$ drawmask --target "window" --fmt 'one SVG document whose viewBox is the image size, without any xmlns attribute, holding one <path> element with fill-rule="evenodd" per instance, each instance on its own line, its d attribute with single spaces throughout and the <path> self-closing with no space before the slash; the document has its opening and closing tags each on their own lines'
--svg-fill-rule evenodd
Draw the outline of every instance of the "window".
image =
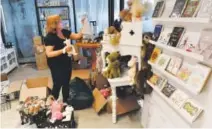
<svg viewBox="0 0 212 129">
<path fill-rule="evenodd" d="M 120 0 L 114 0 L 114 19 L 118 19 L 119 18 L 120 6 Z"/>
<path fill-rule="evenodd" d="M 96 27 L 97 32 L 95 33 L 97 33 L 104 30 L 107 26 L 108 28 L 108 0 L 75 0 L 75 5 L 76 17 L 76 21 L 77 31 L 79 31 L 82 26 L 81 25 L 81 16 L 85 13 L 89 14 L 88 15 L 89 21 L 96 21 L 97 25 L 97 29 Z"/>
</svg>

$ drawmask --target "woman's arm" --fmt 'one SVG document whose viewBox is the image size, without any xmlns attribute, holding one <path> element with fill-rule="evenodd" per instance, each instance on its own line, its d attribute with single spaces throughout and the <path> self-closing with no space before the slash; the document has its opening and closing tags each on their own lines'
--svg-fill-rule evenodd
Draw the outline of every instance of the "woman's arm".
<svg viewBox="0 0 212 129">
<path fill-rule="evenodd" d="M 81 32 L 77 33 L 71 33 L 70 35 L 70 39 L 77 40 L 81 39 L 83 35 L 82 34 Z"/>
<path fill-rule="evenodd" d="M 45 46 L 46 52 L 46 54 L 48 58 L 55 57 L 59 56 L 59 55 L 63 54 L 63 49 L 57 50 L 55 51 L 53 50 L 54 46 Z"/>
</svg>

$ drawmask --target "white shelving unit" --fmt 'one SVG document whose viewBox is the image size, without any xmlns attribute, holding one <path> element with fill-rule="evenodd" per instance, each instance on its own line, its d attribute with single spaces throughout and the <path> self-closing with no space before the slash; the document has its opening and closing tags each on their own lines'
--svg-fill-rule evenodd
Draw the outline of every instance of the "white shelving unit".
<svg viewBox="0 0 212 129">
<path fill-rule="evenodd" d="M 146 116 L 142 115 L 142 121 L 141 119 L 142 124 L 145 128 L 154 127 L 154 125 L 158 125 L 162 122 L 157 117 L 151 110 L 156 108 L 160 111 L 157 112 L 163 112 L 161 117 L 163 117 L 168 121 L 172 123 L 175 128 L 181 127 L 190 128 L 212 128 L 211 120 L 212 118 L 211 113 L 212 115 L 212 100 L 211 102 L 212 94 L 212 74 L 209 78 L 203 89 L 196 90 L 180 79 L 174 75 L 171 74 L 165 70 L 150 62 L 148 62 L 152 67 L 152 71 L 157 74 L 167 79 L 169 83 L 178 89 L 184 92 L 193 100 L 202 106 L 203 112 L 195 121 L 187 119 L 181 111 L 175 107 L 167 97 L 163 95 L 159 89 L 150 83 L 146 82 L 153 88 L 152 94 L 147 97 L 145 95 L 144 106 L 142 112 Z M 201 33 L 202 29 L 212 28 L 212 20 L 210 17 L 208 18 L 190 17 L 192 18 L 168 18 L 173 8 L 175 1 L 171 0 L 166 0 L 165 9 L 161 17 L 155 18 L 152 19 L 154 25 L 159 24 L 166 28 L 172 28 L 176 26 L 183 26 L 188 33 L 190 32 Z M 183 61 L 193 64 L 199 63 L 204 64 L 212 68 L 212 64 L 206 60 L 203 56 L 196 53 L 188 52 L 185 50 L 179 48 L 166 45 L 159 42 L 151 41 L 149 42 L 157 47 L 161 48 L 163 53 L 173 56 L 178 56 L 183 59 Z M 159 128 L 160 128 L 166 125 L 160 125 Z M 152 102 L 156 102 L 153 104 L 148 104 Z M 155 1 L 156 4 L 158 0 Z"/>
<path fill-rule="evenodd" d="M 0 56 L 1 60 L 1 73 L 8 73 L 16 67 L 18 66 L 16 52 L 14 48 L 8 48 L 10 49 L 6 49 L 5 52 L 6 53 L 2 53 Z"/>
<path fill-rule="evenodd" d="M 152 44 L 156 45 L 156 46 L 166 50 L 169 51 L 174 52 L 183 56 L 196 60 L 200 62 L 203 62 L 204 61 L 204 57 L 203 56 L 196 53 L 190 52 L 188 52 L 184 50 L 179 48 L 166 45 L 159 42 L 157 42 L 150 40 L 149 42 Z"/>
</svg>

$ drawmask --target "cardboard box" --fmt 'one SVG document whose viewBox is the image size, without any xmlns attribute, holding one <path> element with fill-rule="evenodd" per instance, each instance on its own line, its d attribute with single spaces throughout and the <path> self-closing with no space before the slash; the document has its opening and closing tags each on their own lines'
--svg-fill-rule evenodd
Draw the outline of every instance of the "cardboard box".
<svg viewBox="0 0 212 129">
<path fill-rule="evenodd" d="M 22 84 L 20 92 L 19 101 L 24 101 L 27 97 L 32 96 L 38 96 L 40 98 L 46 98 L 48 94 L 48 89 L 52 89 L 52 81 L 50 77 L 40 77 L 36 78 L 32 78 L 26 79 L 26 81 Z"/>
<path fill-rule="evenodd" d="M 33 41 L 34 45 L 42 45 L 42 40 L 41 36 L 35 36 L 34 38 L 33 36 Z"/>
<path fill-rule="evenodd" d="M 116 107 L 117 115 L 121 115 L 132 111 L 137 110 L 140 108 L 139 103 L 138 105 L 136 97 L 132 96 L 129 96 L 124 99 L 120 99 L 118 98 L 116 102 Z M 92 106 L 96 113 L 99 113 L 101 111 L 106 107 L 106 109 L 108 113 L 112 113 L 112 102 L 111 98 L 108 98 L 108 100 L 103 97 L 103 96 L 97 88 L 96 87 L 93 91 L 94 101 Z"/>
<path fill-rule="evenodd" d="M 11 83 L 10 84 L 8 90 L 8 94 L 10 94 L 16 92 L 20 92 L 22 84 L 23 84 L 23 80 L 17 80 L 19 81 L 15 81 Z"/>
<path fill-rule="evenodd" d="M 138 103 L 137 104 L 137 100 L 136 97 L 132 96 L 128 96 L 127 98 L 123 99 L 117 99 L 116 103 L 116 107 L 117 115 L 121 115 L 126 113 L 140 109 L 140 107 Z M 106 109 L 108 113 L 112 113 L 112 100 L 110 99 L 107 104 L 107 105 Z"/>
<path fill-rule="evenodd" d="M 1 94 L 6 94 L 8 90 L 9 84 L 9 80 L 7 74 L 3 73 L 1 75 L 1 84 L 0 91 L 1 89 Z"/>
<path fill-rule="evenodd" d="M 72 79 L 76 77 L 78 77 L 84 80 L 89 80 L 90 78 L 90 69 L 80 69 L 78 70 L 72 70 L 72 74 L 71 79 Z"/>
<path fill-rule="evenodd" d="M 107 101 L 97 88 L 96 87 L 93 91 L 94 101 L 92 105 L 92 106 L 96 113 L 98 113 L 104 108 L 107 103 Z"/>
<path fill-rule="evenodd" d="M 1 82 L 9 80 L 8 79 L 8 77 L 6 73 L 1 73 L 1 79 L 0 77 L 1 81 Z"/>
</svg>

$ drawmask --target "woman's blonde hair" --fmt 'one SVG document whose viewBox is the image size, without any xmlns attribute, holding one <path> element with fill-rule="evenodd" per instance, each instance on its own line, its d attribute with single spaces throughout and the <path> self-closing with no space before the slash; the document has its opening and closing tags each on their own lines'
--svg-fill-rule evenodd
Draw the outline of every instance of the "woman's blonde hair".
<svg viewBox="0 0 212 129">
<path fill-rule="evenodd" d="M 46 26 L 46 32 L 48 33 L 52 32 L 55 33 L 56 32 L 56 28 L 59 23 L 61 19 L 59 15 L 52 15 L 47 17 Z"/>
</svg>

